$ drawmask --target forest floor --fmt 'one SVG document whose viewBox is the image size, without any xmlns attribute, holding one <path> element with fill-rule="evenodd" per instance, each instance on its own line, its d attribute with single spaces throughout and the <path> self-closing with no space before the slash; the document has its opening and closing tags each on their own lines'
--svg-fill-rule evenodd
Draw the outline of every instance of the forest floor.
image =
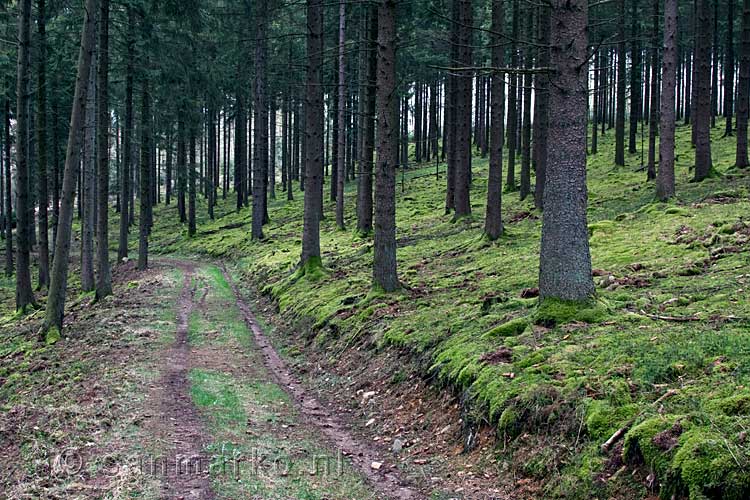
<svg viewBox="0 0 750 500">
<path fill-rule="evenodd" d="M 589 226 L 598 304 L 590 309 L 538 310 L 535 299 L 541 214 L 515 193 L 506 193 L 502 203 L 507 235 L 491 244 L 480 237 L 487 176 L 487 160 L 474 158 L 473 219 L 456 225 L 443 211 L 444 165 L 422 165 L 399 175 L 397 203 L 400 293 L 387 295 L 371 291 L 372 239 L 336 229 L 329 202 L 321 229 L 324 270 L 313 276 L 296 275 L 301 235 L 302 193 L 295 191 L 296 201 L 271 200 L 264 242 L 250 241 L 248 208 L 236 213 L 232 198 L 220 202 L 214 222 L 199 203 L 198 236 L 188 238 L 173 206 L 157 206 L 151 248 L 162 255 L 147 273 L 137 273 L 129 262 L 116 267 L 114 297 L 99 305 L 80 291 L 73 273 L 65 339 L 54 346 L 39 346 L 34 335 L 39 314 L 19 320 L 12 315 L 12 282 L 0 282 L 0 360 L 0 430 L 6 461 L 0 486 L 12 496 L 49 494 L 90 497 L 87 491 L 108 491 L 111 497 L 161 495 L 164 491 L 199 492 L 210 498 L 378 498 L 400 486 L 399 498 L 647 498 L 653 495 L 743 499 L 750 495 L 750 254 L 750 172 L 733 169 L 734 139 L 715 132 L 712 151 L 718 176 L 699 183 L 689 183 L 693 156 L 687 127 L 677 131 L 677 199 L 669 204 L 656 203 L 638 155 L 628 155 L 626 167 L 613 166 L 612 132 L 602 139 L 600 153 L 589 157 Z M 216 473 L 184 483 L 128 467 L 107 475 L 108 470 L 134 456 L 161 456 L 176 452 L 209 456 L 251 456 L 259 449 L 262 456 L 296 464 L 318 454 L 343 465 L 336 477 L 278 472 L 240 480 Z M 76 450 L 86 467 L 77 476 L 58 477 L 65 464 L 49 461 L 66 449 Z M 354 183 L 347 187 L 347 226 L 354 227 Z M 168 417 L 187 424 L 183 435 Z"/>
</svg>

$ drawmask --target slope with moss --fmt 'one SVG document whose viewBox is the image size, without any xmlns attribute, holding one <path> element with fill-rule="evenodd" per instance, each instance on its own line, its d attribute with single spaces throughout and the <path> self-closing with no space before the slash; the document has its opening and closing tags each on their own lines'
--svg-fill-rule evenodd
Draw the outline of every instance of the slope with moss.
<svg viewBox="0 0 750 500">
<path fill-rule="evenodd" d="M 670 204 L 656 203 L 638 156 L 629 156 L 626 167 L 614 167 L 610 133 L 602 139 L 600 154 L 589 158 L 589 226 L 598 303 L 583 311 L 562 303 L 539 311 L 535 298 L 541 221 L 530 200 L 520 202 L 516 193 L 505 193 L 503 211 L 507 234 L 494 244 L 480 237 L 487 181 L 487 161 L 475 157 L 472 193 L 474 219 L 455 223 L 443 212 L 444 175 L 432 165 L 399 174 L 397 204 L 399 276 L 404 286 L 400 293 L 385 295 L 371 290 L 372 240 L 354 234 L 355 186 L 347 187 L 347 231 L 336 230 L 330 204 L 321 228 L 324 271 L 312 276 L 295 273 L 301 248 L 302 201 L 271 200 L 267 239 L 259 243 L 250 241 L 250 211 L 233 212 L 231 199 L 219 207 L 217 221 L 206 220 L 204 206 L 199 206 L 199 235 L 189 240 L 174 207 L 158 210 L 153 238 L 156 251 L 206 255 L 231 261 L 257 286 L 273 296 L 283 314 L 311 327 L 319 343 L 338 342 L 349 346 L 366 337 L 372 346 L 394 346 L 410 354 L 441 383 L 467 394 L 504 440 L 516 440 L 498 458 L 510 460 L 524 452 L 525 472 L 544 481 L 547 496 L 582 497 L 616 491 L 633 479 L 619 470 L 623 463 L 654 474 L 651 483 L 667 499 L 673 492 L 694 498 L 744 498 L 750 494 L 750 451 L 745 440 L 750 423 L 750 295 L 748 172 L 733 169 L 734 140 L 714 134 L 713 153 L 718 176 L 699 183 L 690 183 L 693 156 L 688 128 L 677 128 L 677 199 Z M 528 436 L 552 436 L 560 446 L 553 456 L 537 449 L 529 459 Z M 620 428 L 625 438 L 604 454 L 599 447 Z"/>
</svg>

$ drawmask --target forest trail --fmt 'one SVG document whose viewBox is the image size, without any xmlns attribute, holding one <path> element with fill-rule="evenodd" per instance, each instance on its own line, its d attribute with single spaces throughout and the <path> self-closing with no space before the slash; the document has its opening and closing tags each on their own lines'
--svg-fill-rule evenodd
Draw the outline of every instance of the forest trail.
<svg viewBox="0 0 750 500">
<path fill-rule="evenodd" d="M 403 485 L 399 478 L 372 449 L 352 437 L 345 425 L 299 384 L 265 335 L 226 269 L 187 261 L 170 259 L 169 263 L 183 272 L 182 287 L 176 307 L 176 328 L 174 342 L 158 357 L 161 377 L 148 394 L 146 409 L 157 415 L 147 427 L 155 440 L 164 443 L 167 468 L 162 478 L 161 497 L 166 498 L 202 499 L 225 498 L 386 498 L 407 499 L 424 498 L 420 493 Z"/>
<path fill-rule="evenodd" d="M 205 500 L 214 498 L 208 475 L 208 464 L 203 453 L 203 448 L 207 442 L 208 436 L 190 396 L 190 385 L 188 377 L 191 369 L 190 346 L 188 340 L 189 319 L 193 309 L 196 290 L 193 283 L 195 265 L 186 262 L 179 264 L 184 274 L 182 287 L 177 305 L 177 320 L 174 343 L 170 346 L 161 358 L 161 380 L 152 388 L 146 402 L 159 417 L 153 420 L 153 429 L 154 437 L 173 447 L 164 460 L 164 480 L 161 494 L 166 498 L 191 498 Z"/>
</svg>

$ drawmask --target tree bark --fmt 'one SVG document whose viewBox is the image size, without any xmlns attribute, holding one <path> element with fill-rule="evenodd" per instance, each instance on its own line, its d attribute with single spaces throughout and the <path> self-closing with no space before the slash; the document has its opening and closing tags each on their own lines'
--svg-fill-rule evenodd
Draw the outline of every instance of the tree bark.
<svg viewBox="0 0 750 500">
<path fill-rule="evenodd" d="M 83 216 L 81 226 L 81 287 L 83 291 L 89 292 L 95 290 L 94 259 L 95 197 L 96 150 L 96 52 L 90 68 L 85 116 L 84 139 L 84 152 L 82 178 L 82 194 Z"/>
<path fill-rule="evenodd" d="M 659 88 L 658 90 L 659 75 L 657 70 L 658 64 L 659 16 L 659 0 L 653 0 L 653 17 L 652 43 L 651 54 L 651 78 L 649 130 L 648 162 L 647 169 L 647 180 L 654 180 L 656 177 L 656 167 L 655 163 L 656 155 L 656 138 L 658 130 L 659 121 Z"/>
<path fill-rule="evenodd" d="M 527 73 L 522 77 L 524 87 L 523 91 L 522 120 L 522 148 L 520 188 L 520 198 L 523 202 L 530 193 L 531 187 L 531 135 L 532 77 L 531 73 Z M 526 32 L 529 40 L 532 40 L 534 11 L 533 6 L 529 6 L 526 15 Z M 527 45 L 524 49 L 524 58 L 526 68 L 533 68 L 533 53 L 531 45 Z"/>
<path fill-rule="evenodd" d="M 503 120 L 504 116 L 505 90 L 504 74 L 495 72 L 491 76 L 491 83 L 490 98 L 491 102 L 490 115 L 489 173 L 487 201 L 484 232 L 488 239 L 496 241 L 503 233 L 502 210 L 502 152 L 504 140 Z M 503 30 L 505 19 L 503 0 L 492 0 L 492 19 L 490 41 L 492 66 L 497 67 L 504 67 Z"/>
<path fill-rule="evenodd" d="M 724 136 L 731 136 L 733 131 L 732 121 L 733 119 L 734 105 L 733 101 L 734 95 L 734 50 L 733 46 L 734 42 L 733 36 L 734 28 L 734 16 L 735 0 L 726 1 L 727 13 L 727 24 L 725 50 L 724 73 L 724 102 L 723 102 L 725 121 L 725 129 Z"/>
<path fill-rule="evenodd" d="M 37 23 L 38 32 L 37 103 L 36 118 L 38 177 L 37 181 L 38 193 L 38 201 L 39 245 L 38 249 L 39 263 L 38 289 L 46 288 L 49 284 L 49 244 L 48 221 L 48 188 L 47 133 L 47 104 L 46 61 L 47 54 L 46 39 L 46 15 L 45 0 L 38 0 L 37 5 L 38 14 Z"/>
<path fill-rule="evenodd" d="M 520 77 L 514 73 L 509 73 L 509 80 L 508 89 L 509 95 L 508 97 L 507 128 L 508 163 L 506 184 L 505 188 L 506 192 L 511 192 L 517 189 L 515 182 L 515 162 L 517 138 L 517 89 L 516 82 Z M 513 0 L 513 12 L 511 44 L 510 48 L 511 54 L 510 61 L 511 67 L 518 67 L 518 56 L 517 43 L 519 32 L 519 8 L 518 4 L 519 0 Z"/>
<path fill-rule="evenodd" d="M 641 104 L 640 99 L 642 91 L 641 84 L 641 58 L 640 29 L 638 5 L 638 0 L 632 0 L 631 51 L 631 75 L 630 86 L 631 100 L 629 130 L 629 145 L 628 149 L 630 154 L 635 154 L 637 151 L 637 138 L 638 124 L 640 117 Z"/>
<path fill-rule="evenodd" d="M 345 61 L 345 48 L 346 4 L 344 0 L 340 0 L 339 5 L 339 23 L 338 64 L 338 84 L 337 88 L 338 108 L 338 122 L 339 126 L 337 156 L 336 161 L 337 165 L 336 170 L 337 174 L 336 183 L 336 224 L 339 229 L 344 230 L 344 184 L 345 176 L 344 172 L 345 166 L 346 135 L 344 126 L 345 120 L 346 98 Z"/>
<path fill-rule="evenodd" d="M 265 197 L 266 193 L 265 186 L 267 181 L 268 161 L 268 108 L 266 70 L 267 49 L 266 45 L 267 19 L 268 5 L 267 0 L 260 0 L 256 5 L 256 35 L 255 58 L 254 112 L 253 154 L 252 195 L 253 193 L 251 236 L 252 240 L 259 240 L 263 238 L 263 226 L 265 217 L 266 203 Z"/>
<path fill-rule="evenodd" d="M 712 167 L 710 135 L 711 107 L 711 19 L 710 0 L 698 0 L 698 18 L 697 22 L 700 27 L 697 33 L 696 67 L 697 66 L 695 87 L 696 91 L 695 115 L 692 120 L 695 134 L 695 170 L 694 181 L 701 181 L 710 175 Z"/>
<path fill-rule="evenodd" d="M 534 140 L 536 173 L 535 200 L 536 209 L 543 210 L 543 205 L 548 153 L 548 135 L 550 118 L 549 111 L 549 75 L 540 73 L 536 77 L 536 99 L 538 104 L 535 114 L 535 136 Z M 548 67 L 550 63 L 550 52 L 548 48 L 550 44 L 550 14 L 549 7 L 543 5 L 540 9 L 539 44 L 543 47 L 539 49 L 539 67 Z M 593 98 L 596 102 L 596 92 Z M 596 120 L 593 128 L 596 129 Z"/>
<path fill-rule="evenodd" d="M 375 143 L 375 116 L 376 94 L 377 64 L 377 43 L 378 29 L 377 6 L 368 6 L 366 45 L 366 72 L 363 78 L 363 85 L 361 92 L 364 103 L 363 128 L 361 132 L 362 136 L 362 148 L 360 156 L 360 173 L 358 179 L 358 232 L 365 235 L 372 232 L 373 216 L 373 158 Z"/>
<path fill-rule="evenodd" d="M 619 166 L 625 166 L 624 151 L 625 119 L 626 97 L 626 63 L 625 0 L 619 0 L 619 28 L 617 52 L 617 79 L 616 84 L 617 100 L 615 128 L 615 164 Z"/>
<path fill-rule="evenodd" d="M 548 163 L 545 192 L 540 259 L 539 287 L 541 301 L 552 298 L 575 301 L 588 301 L 594 294 L 587 226 L 586 150 L 587 55 L 588 33 L 588 0 L 552 0 L 551 27 L 551 66 L 553 70 L 550 86 L 550 115 L 556 118 L 550 121 L 548 151 Z"/>
<path fill-rule="evenodd" d="M 376 107 L 378 116 L 377 123 L 377 161 L 375 181 L 374 248 L 373 282 L 375 287 L 391 293 L 400 287 L 397 274 L 396 249 L 395 172 L 397 162 L 398 118 L 396 112 L 398 101 L 396 94 L 396 56 L 395 52 L 396 38 L 396 0 L 380 0 L 378 14 L 378 51 Z"/>
<path fill-rule="evenodd" d="M 454 220 L 471 216 L 470 186 L 471 178 L 471 147 L 472 115 L 472 86 L 473 78 L 471 72 L 466 71 L 459 75 L 456 81 L 457 90 L 456 95 L 456 107 L 455 176 L 455 190 L 454 197 L 455 207 Z M 471 0 L 453 0 L 459 3 L 458 11 L 459 15 L 458 38 L 458 67 L 470 67 L 472 63 L 472 37 L 473 13 Z"/>
<path fill-rule="evenodd" d="M 11 166 L 11 151 L 10 116 L 11 112 L 10 99 L 6 93 L 4 105 L 4 138 L 3 142 L 5 158 L 5 201 L 5 275 L 9 278 L 13 275 L 14 267 L 13 248 L 12 225 L 12 189 Z"/>
<path fill-rule="evenodd" d="M 320 237 L 320 221 L 322 209 L 323 134 L 323 92 L 321 84 L 321 68 L 323 60 L 323 0 L 307 0 L 307 72 L 305 114 L 306 118 L 305 135 L 305 155 L 306 171 L 305 175 L 304 212 L 301 265 L 304 272 L 321 266 Z"/>
<path fill-rule="evenodd" d="M 19 0 L 19 6 L 18 51 L 16 101 L 17 106 L 16 117 L 16 214 L 17 226 L 16 235 L 17 241 L 16 254 L 16 311 L 25 312 L 29 306 L 36 306 L 31 282 L 30 261 L 31 244 L 30 239 L 31 215 L 29 151 L 27 138 L 29 133 L 29 95 L 27 90 L 30 76 L 30 59 L 31 47 L 30 34 L 31 12 L 31 0 Z"/>
<path fill-rule="evenodd" d="M 150 221 L 151 198 L 151 171 L 150 167 L 151 151 L 151 109 L 150 82 L 146 73 L 142 76 L 141 103 L 141 122 L 140 126 L 141 140 L 140 180 L 139 237 L 138 270 L 145 270 L 148 266 L 148 250 L 151 219 Z M 148 71 L 149 60 L 147 56 L 145 60 L 146 72 Z M 190 215 L 194 228 L 194 208 Z"/>
<path fill-rule="evenodd" d="M 132 7 L 128 6 L 127 11 L 128 24 L 127 31 L 126 75 L 125 96 L 125 121 L 123 131 L 123 157 L 121 178 L 120 205 L 121 203 L 118 251 L 118 261 L 128 258 L 128 241 L 129 225 L 131 218 L 131 211 L 135 208 L 130 202 L 131 180 L 132 148 L 131 144 L 133 131 L 133 88 L 135 49 L 135 37 L 134 33 L 135 27 L 134 15 Z M 184 211 L 184 206 L 180 213 L 182 222 Z"/>
<path fill-rule="evenodd" d="M 656 182 L 656 195 L 659 200 L 664 201 L 674 196 L 675 190 L 674 158 L 675 114 L 675 70 L 677 62 L 676 48 L 677 26 L 677 0 L 665 0 L 662 70 L 662 81 L 660 122 L 659 167 Z M 745 0 L 746 4 L 750 4 L 750 0 Z"/>
<path fill-rule="evenodd" d="M 76 183 L 78 177 L 80 154 L 79 142 L 82 131 L 82 123 L 88 89 L 87 80 L 93 56 L 96 35 L 95 22 L 98 2 L 94 0 L 86 0 L 85 17 L 82 31 L 75 89 L 71 115 L 61 199 L 60 214 L 48 297 L 44 327 L 41 331 L 46 332 L 53 328 L 61 333 L 62 329 L 67 283 L 67 276 L 73 214 L 73 205 Z"/>
<path fill-rule="evenodd" d="M 744 168 L 748 167 L 748 156 L 747 133 L 750 95 L 750 0 L 743 0 L 741 43 L 737 116 L 737 135 L 736 158 L 735 163 L 737 167 Z"/>
</svg>

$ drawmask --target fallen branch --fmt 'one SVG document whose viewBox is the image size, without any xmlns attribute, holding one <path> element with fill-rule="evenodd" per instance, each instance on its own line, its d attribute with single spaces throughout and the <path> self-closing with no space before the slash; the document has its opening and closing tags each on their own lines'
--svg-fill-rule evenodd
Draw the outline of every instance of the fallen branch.
<svg viewBox="0 0 750 500">
<path fill-rule="evenodd" d="M 616 442 L 620 440 L 640 416 L 644 415 L 645 409 L 631 419 L 622 427 L 617 430 L 600 448 L 602 453 L 606 453 Z M 648 406 L 652 407 L 657 405 L 668 398 L 677 394 L 679 390 L 675 389 L 670 389 Z"/>
<path fill-rule="evenodd" d="M 640 314 L 644 316 L 649 317 L 650 319 L 667 321 L 678 322 L 685 322 L 700 321 L 701 318 L 694 316 L 685 316 L 681 317 L 660 315 L 656 315 L 648 313 L 643 310 L 640 310 Z"/>
</svg>

